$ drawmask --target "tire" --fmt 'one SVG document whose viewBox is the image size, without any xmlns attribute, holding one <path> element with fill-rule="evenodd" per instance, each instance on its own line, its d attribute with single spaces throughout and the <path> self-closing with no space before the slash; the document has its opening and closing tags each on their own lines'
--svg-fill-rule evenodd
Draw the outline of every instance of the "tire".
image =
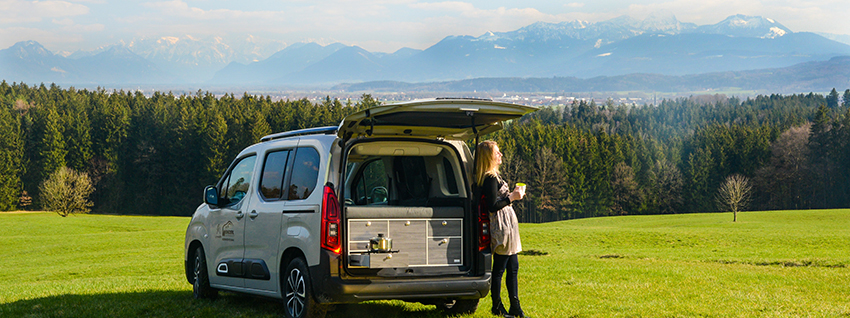
<svg viewBox="0 0 850 318">
<path fill-rule="evenodd" d="M 436 307 L 441 310 L 447 315 L 452 316 L 465 315 L 469 315 L 475 313 L 478 307 L 479 299 L 446 299 L 445 301 L 436 303 Z"/>
<path fill-rule="evenodd" d="M 194 279 L 193 286 L 193 298 L 198 299 L 215 299 L 218 295 L 218 291 L 210 287 L 208 270 L 204 252 L 202 247 L 198 247 L 194 253 L 193 270 L 193 275 Z"/>
<path fill-rule="evenodd" d="M 310 274 L 304 260 L 300 258 L 295 258 L 289 264 L 284 272 L 281 283 L 284 308 L 284 316 L 288 318 L 320 318 L 325 316 L 326 308 L 315 301 L 313 297 Z"/>
</svg>

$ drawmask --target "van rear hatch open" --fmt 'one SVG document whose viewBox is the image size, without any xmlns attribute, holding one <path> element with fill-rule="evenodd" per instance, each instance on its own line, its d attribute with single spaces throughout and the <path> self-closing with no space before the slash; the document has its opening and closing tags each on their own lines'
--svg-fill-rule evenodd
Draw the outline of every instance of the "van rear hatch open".
<svg viewBox="0 0 850 318">
<path fill-rule="evenodd" d="M 378 276 L 382 277 L 454 275 L 467 273 L 470 267 L 472 236 L 469 209 L 466 170 L 463 157 L 456 147 L 465 147 L 464 143 L 422 139 L 366 138 L 350 146 L 346 160 L 343 221 L 344 247 L 348 272 L 356 276 Z M 376 240 L 384 240 L 385 246 L 376 248 Z"/>
<path fill-rule="evenodd" d="M 339 136 L 346 141 L 344 156 L 345 169 L 342 195 L 344 199 L 343 216 L 343 237 L 344 269 L 348 275 L 375 278 L 471 275 L 484 270 L 478 244 L 478 217 L 471 210 L 471 155 L 465 140 L 502 129 L 502 122 L 536 110 L 534 107 L 480 100 L 454 99 L 437 99 L 379 106 L 350 115 L 343 120 L 338 131 Z"/>
<path fill-rule="evenodd" d="M 502 129 L 502 122 L 520 117 L 525 114 L 536 111 L 536 107 L 473 99 L 434 99 L 386 105 L 375 107 L 347 116 L 340 125 L 338 135 L 346 141 L 361 136 L 414 136 L 460 140 L 465 141 L 477 135 L 483 135 Z"/>
</svg>

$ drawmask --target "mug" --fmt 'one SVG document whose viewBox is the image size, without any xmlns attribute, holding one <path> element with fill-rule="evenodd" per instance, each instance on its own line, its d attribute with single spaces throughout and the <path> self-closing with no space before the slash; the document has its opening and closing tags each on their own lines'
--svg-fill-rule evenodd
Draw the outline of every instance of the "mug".
<svg viewBox="0 0 850 318">
<path fill-rule="evenodd" d="M 520 189 L 522 193 L 525 193 L 526 188 L 526 184 L 524 183 L 516 183 L 516 187 Z"/>
</svg>

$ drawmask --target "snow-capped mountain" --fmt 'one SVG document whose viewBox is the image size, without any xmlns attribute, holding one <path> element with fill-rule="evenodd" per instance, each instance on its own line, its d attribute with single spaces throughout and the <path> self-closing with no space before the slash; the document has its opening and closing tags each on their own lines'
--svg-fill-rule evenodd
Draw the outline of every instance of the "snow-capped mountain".
<svg viewBox="0 0 850 318">
<path fill-rule="evenodd" d="M 25 41 L 16 43 L 11 47 L 0 51 L 0 76 L 9 81 L 18 81 L 44 79 L 52 80 L 65 78 L 70 65 L 61 56 L 57 56 L 43 47 L 42 45 L 34 41 Z"/>
<path fill-rule="evenodd" d="M 758 16 L 735 15 L 727 18 L 719 23 L 712 25 L 699 26 L 694 32 L 710 34 L 721 34 L 729 36 L 742 37 L 767 38 L 771 39 L 783 36 L 787 34 L 793 33 L 791 30 L 771 19 Z"/>
<path fill-rule="evenodd" d="M 514 31 L 499 33 L 489 33 L 481 37 L 489 40 L 500 39 L 518 40 L 531 39 L 544 41 L 570 39 L 601 41 L 603 43 L 609 43 L 647 33 L 653 33 L 676 34 L 695 30 L 697 25 L 690 23 L 684 23 L 677 20 L 673 14 L 665 13 L 655 13 L 642 20 L 637 20 L 628 16 L 623 16 L 596 23 L 591 23 L 579 20 L 557 23 L 538 22 Z"/>
<path fill-rule="evenodd" d="M 0 77 L 8 81 L 36 83 L 63 83 L 86 84 L 109 83 L 155 83 L 169 80 L 168 75 L 151 62 L 121 46 L 112 46 L 96 54 L 75 59 L 68 58 L 53 54 L 38 43 L 33 41 L 27 41 L 18 43 L 8 49 L 0 50 Z"/>
<path fill-rule="evenodd" d="M 672 13 L 666 12 L 656 12 L 651 14 L 639 23 L 638 28 L 646 33 L 653 33 L 676 34 L 690 31 L 696 28 L 696 24 L 678 21 L 676 17 Z"/>
<path fill-rule="evenodd" d="M 146 38 L 136 39 L 126 44 L 130 50 L 148 59 L 166 61 L 174 63 L 189 65 L 225 65 L 231 62 L 249 63 L 265 59 L 284 48 L 287 44 L 277 41 L 263 41 L 249 35 L 245 38 L 227 40 L 220 37 L 214 37 L 203 39 L 185 35 L 179 37 L 173 36 L 154 38 Z"/>
<path fill-rule="evenodd" d="M 167 37 L 136 39 L 126 44 L 126 47 L 135 53 L 153 62 L 162 68 L 173 70 L 173 74 L 178 75 L 183 81 L 196 82 L 207 80 L 212 77 L 215 72 L 232 62 L 249 63 L 263 60 L 284 48 L 287 44 L 277 41 L 260 40 L 250 35 L 244 38 L 227 40 L 220 37 L 200 38 L 185 35 L 178 37 L 171 36 Z"/>
</svg>

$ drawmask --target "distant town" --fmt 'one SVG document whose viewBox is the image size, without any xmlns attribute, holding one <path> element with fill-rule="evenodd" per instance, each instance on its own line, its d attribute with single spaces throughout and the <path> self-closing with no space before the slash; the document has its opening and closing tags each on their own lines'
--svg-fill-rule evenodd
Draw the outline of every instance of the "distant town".
<svg viewBox="0 0 850 318">
<path fill-rule="evenodd" d="M 610 102 L 615 105 L 656 105 L 663 99 L 709 94 L 714 96 L 715 92 L 704 92 L 700 94 L 688 94 L 660 93 L 650 94 L 639 92 L 617 93 L 599 92 L 589 93 L 585 92 L 573 93 L 531 93 L 523 92 L 507 93 L 473 92 L 361 92 L 328 91 L 324 90 L 304 91 L 253 90 L 247 89 L 241 93 L 231 90 L 224 90 L 210 89 L 209 92 L 218 97 L 233 93 L 235 97 L 240 98 L 244 93 L 257 96 L 268 96 L 274 101 L 307 99 L 312 102 L 321 102 L 328 98 L 332 100 L 338 99 L 344 103 L 348 100 L 355 102 L 361 99 L 363 94 L 367 94 L 384 103 L 391 103 L 409 101 L 419 99 L 443 97 L 478 98 L 540 107 L 569 105 L 575 102 L 594 102 L 600 106 Z M 163 87 L 155 88 L 140 88 L 135 90 L 149 96 L 156 92 L 170 92 L 175 95 L 192 95 L 197 94 L 197 90 L 184 89 L 170 90 Z M 207 90 L 201 90 L 204 94 Z M 735 95 L 745 98 L 746 96 Z"/>
</svg>

